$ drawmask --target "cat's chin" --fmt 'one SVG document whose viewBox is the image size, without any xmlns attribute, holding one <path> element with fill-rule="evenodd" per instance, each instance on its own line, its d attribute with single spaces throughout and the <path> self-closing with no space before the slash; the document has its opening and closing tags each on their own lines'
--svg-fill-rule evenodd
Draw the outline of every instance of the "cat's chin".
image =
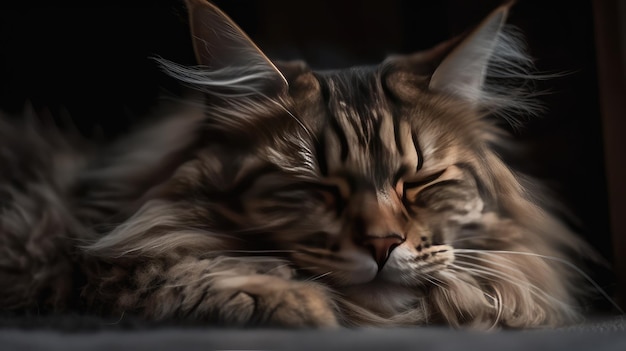
<svg viewBox="0 0 626 351">
<path fill-rule="evenodd" d="M 324 281 L 333 287 L 344 287 L 364 284 L 372 282 L 378 278 L 379 272 L 378 266 L 369 253 L 363 252 L 359 250 L 348 250 L 334 257 L 334 260 L 322 260 L 318 259 L 312 260 L 312 255 L 301 253 L 296 253 L 292 255 L 293 261 L 304 270 L 308 271 L 310 276 L 309 279 Z"/>
<path fill-rule="evenodd" d="M 383 317 L 391 317 L 405 312 L 411 308 L 411 306 L 416 306 L 424 297 L 424 291 L 418 288 L 405 286 L 382 279 L 378 277 L 367 283 L 349 286 L 339 289 L 343 295 L 350 301 L 371 311 Z"/>
</svg>

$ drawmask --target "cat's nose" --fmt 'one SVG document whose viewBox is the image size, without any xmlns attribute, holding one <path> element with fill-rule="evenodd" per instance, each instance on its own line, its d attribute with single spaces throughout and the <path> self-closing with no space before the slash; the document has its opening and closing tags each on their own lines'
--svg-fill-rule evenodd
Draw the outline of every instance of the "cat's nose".
<svg viewBox="0 0 626 351">
<path fill-rule="evenodd" d="M 405 240 L 403 237 L 397 234 L 391 234 L 387 236 L 382 237 L 367 235 L 362 242 L 363 246 L 370 249 L 374 258 L 378 265 L 379 269 L 381 269 L 387 260 L 390 254 L 398 245 L 402 244 Z"/>
</svg>

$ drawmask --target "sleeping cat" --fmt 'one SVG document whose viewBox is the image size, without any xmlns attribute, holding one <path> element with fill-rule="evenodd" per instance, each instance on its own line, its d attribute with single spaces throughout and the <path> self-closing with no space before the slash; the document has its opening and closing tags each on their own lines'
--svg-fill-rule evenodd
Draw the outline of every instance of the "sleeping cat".
<svg viewBox="0 0 626 351">
<path fill-rule="evenodd" d="M 570 262 L 579 254 L 590 255 L 586 245 L 543 208 L 536 185 L 508 168 L 493 149 L 506 144 L 507 135 L 497 127 L 497 120 L 533 111 L 523 87 L 510 84 L 528 76 L 530 61 L 504 27 L 509 5 L 497 8 L 471 32 L 419 53 L 390 57 L 377 66 L 315 72 L 301 62 L 272 62 L 222 11 L 202 0 L 188 0 L 189 19 L 199 66 L 187 68 L 159 58 L 163 70 L 197 92 L 176 111 L 110 144 L 96 144 L 52 129 L 26 115 L 19 124 L 0 118 L 0 309 L 61 311 L 75 307 L 98 314 L 135 314 L 151 320 L 186 320 L 234 326 L 338 327 L 442 324 L 485 328 L 553 326 L 575 321 L 581 313 L 577 302 L 586 288 Z"/>
</svg>

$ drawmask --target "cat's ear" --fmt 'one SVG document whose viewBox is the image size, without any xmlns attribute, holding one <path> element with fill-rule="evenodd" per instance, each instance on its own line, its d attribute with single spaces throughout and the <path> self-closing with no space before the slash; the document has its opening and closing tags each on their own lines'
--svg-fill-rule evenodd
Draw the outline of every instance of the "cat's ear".
<svg viewBox="0 0 626 351">
<path fill-rule="evenodd" d="M 277 88 L 287 88 L 287 82 L 284 76 L 268 58 L 244 32 L 224 13 L 214 5 L 204 0 L 186 0 L 194 49 L 197 62 L 212 71 L 232 71 L 232 73 L 244 76 L 248 75 L 252 79 L 251 83 L 258 85 L 258 89 L 264 89 L 271 86 Z"/>
<path fill-rule="evenodd" d="M 481 99 L 483 85 L 489 62 L 494 52 L 498 38 L 507 17 L 510 4 L 506 4 L 496 9 L 483 20 L 481 24 L 460 42 L 453 50 L 448 53 L 435 70 L 431 77 L 429 85 L 430 90 L 450 93 L 471 102 L 477 102 Z"/>
</svg>

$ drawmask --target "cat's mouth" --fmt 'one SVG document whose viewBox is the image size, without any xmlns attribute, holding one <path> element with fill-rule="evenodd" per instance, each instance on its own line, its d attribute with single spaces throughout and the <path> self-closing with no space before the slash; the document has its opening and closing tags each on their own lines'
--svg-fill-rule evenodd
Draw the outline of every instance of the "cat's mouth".
<svg viewBox="0 0 626 351">
<path fill-rule="evenodd" d="M 325 282 L 332 286 L 347 286 L 358 285 L 380 280 L 395 283 L 406 286 L 418 286 L 427 284 L 438 271 L 445 269 L 454 261 L 453 247 L 446 245 L 434 245 L 419 251 L 412 249 L 407 245 L 400 245 L 391 252 L 381 267 L 367 250 L 353 250 L 335 253 L 324 250 L 309 249 L 296 252 L 292 257 L 298 268 L 307 273 L 308 278 Z"/>
<path fill-rule="evenodd" d="M 379 273 L 381 279 L 403 285 L 415 286 L 431 284 L 438 272 L 447 269 L 454 261 L 454 251 L 452 247 L 448 245 L 443 244 L 441 245 L 433 245 L 427 248 L 424 248 L 419 251 L 412 250 L 408 247 L 400 247 L 393 252 Z"/>
</svg>

